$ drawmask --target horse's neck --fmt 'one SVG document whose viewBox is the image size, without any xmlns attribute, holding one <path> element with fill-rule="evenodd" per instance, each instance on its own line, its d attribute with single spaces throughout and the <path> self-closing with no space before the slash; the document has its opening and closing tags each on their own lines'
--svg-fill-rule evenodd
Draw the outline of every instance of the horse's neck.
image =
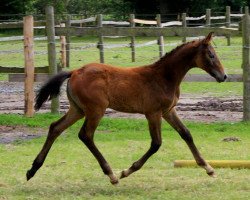
<svg viewBox="0 0 250 200">
<path fill-rule="evenodd" d="M 158 64 L 160 65 L 155 67 L 161 72 L 158 74 L 161 74 L 162 78 L 172 82 L 175 86 L 176 87 L 178 87 L 188 71 L 189 71 L 192 66 L 192 59 L 187 59 L 188 56 L 182 57 L 181 53 L 179 57 L 167 56 L 165 58 L 161 58 L 164 60 Z"/>
</svg>

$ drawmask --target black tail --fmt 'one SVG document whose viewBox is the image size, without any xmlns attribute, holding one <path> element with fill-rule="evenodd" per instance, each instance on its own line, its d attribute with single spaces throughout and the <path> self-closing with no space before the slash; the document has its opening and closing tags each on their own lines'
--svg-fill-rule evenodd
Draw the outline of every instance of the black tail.
<svg viewBox="0 0 250 200">
<path fill-rule="evenodd" d="M 61 72 L 59 73 L 48 80 L 48 82 L 43 85 L 38 92 L 36 96 L 35 110 L 39 110 L 45 101 L 50 100 L 53 98 L 58 96 L 60 92 L 60 88 L 64 81 L 71 76 L 72 72 Z"/>
</svg>

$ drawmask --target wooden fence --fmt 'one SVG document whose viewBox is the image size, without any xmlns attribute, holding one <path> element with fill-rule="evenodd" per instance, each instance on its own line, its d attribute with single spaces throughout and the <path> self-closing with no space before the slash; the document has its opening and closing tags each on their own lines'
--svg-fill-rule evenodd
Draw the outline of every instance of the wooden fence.
<svg viewBox="0 0 250 200">
<path fill-rule="evenodd" d="M 151 20 L 137 19 L 134 14 L 131 14 L 128 21 L 117 21 L 119 22 L 111 21 L 104 21 L 102 15 L 99 15 L 95 17 L 91 17 L 86 19 L 74 20 L 70 20 L 71 18 L 69 15 L 68 18 L 66 27 L 70 29 L 70 26 L 79 27 L 88 27 L 88 23 L 95 24 L 96 22 L 96 27 L 105 27 L 108 29 L 112 26 L 132 27 L 135 28 L 138 23 L 140 26 L 150 26 L 151 28 L 156 27 L 160 28 L 165 27 L 183 27 L 185 28 L 189 26 L 208 27 L 215 26 L 214 29 L 221 28 L 227 28 L 229 29 L 234 28 L 238 29 L 240 26 L 238 24 L 230 23 L 232 22 L 231 18 L 238 18 L 240 21 L 243 15 L 244 14 L 232 14 L 230 6 L 227 5 L 225 15 L 221 16 L 211 16 L 211 9 L 207 9 L 205 14 L 199 17 L 192 17 L 188 16 L 184 12 L 181 17 L 176 17 L 180 20 L 174 21 L 161 22 L 161 15 L 156 15 L 155 19 Z M 110 35 L 110 33 L 106 33 L 103 28 L 102 36 L 99 35 L 99 41 L 97 46 L 100 52 L 100 62 L 103 63 L 104 61 L 104 48 L 116 48 L 120 45 L 110 46 L 104 44 L 104 37 L 119 37 L 116 32 L 114 35 Z M 83 32 L 75 33 L 67 32 L 66 38 L 67 38 L 66 54 L 67 60 L 66 58 L 67 66 L 71 65 L 70 64 L 70 35 L 79 35 L 86 34 Z M 159 34 L 155 36 L 159 38 L 149 43 L 152 44 L 159 44 L 159 55 L 160 57 L 164 55 L 164 42 L 163 35 Z M 131 48 L 131 59 L 133 63 L 136 58 L 135 53 L 137 44 L 136 46 L 135 36 L 130 36 L 131 40 L 130 44 L 125 45 Z M 227 39 L 228 46 L 230 44 L 230 34 L 223 34 Z M 188 35 L 183 34 L 183 42 L 186 42 Z M 142 36 L 144 33 L 147 37 L 147 33 L 143 31 Z M 213 21 L 219 21 L 221 22 L 213 23 Z M 124 46 L 124 44 L 121 44 L 120 47 Z M 124 33 L 128 36 L 129 33 Z M 157 33 L 161 33 L 158 30 Z M 145 46 L 149 44 L 146 43 Z M 176 34 L 180 35 L 179 33 Z M 140 45 L 143 46 L 143 44 Z"/>
<path fill-rule="evenodd" d="M 53 37 L 58 36 L 95 36 L 99 37 L 99 43 L 103 43 L 103 36 L 128 36 L 132 38 L 138 36 L 151 36 L 155 37 L 170 36 L 179 36 L 183 37 L 194 36 L 206 36 L 209 32 L 213 32 L 219 36 L 225 36 L 229 37 L 241 34 L 238 29 L 233 29 L 226 27 L 189 27 L 185 26 L 177 27 L 137 27 L 133 26 L 125 27 L 111 27 L 113 28 L 103 26 L 102 21 L 102 17 L 100 14 L 98 17 L 98 27 L 75 27 L 71 26 L 63 27 L 53 27 L 55 30 Z M 246 17 L 243 18 L 243 40 L 244 44 L 243 49 L 243 65 L 244 71 L 243 78 L 242 80 L 242 75 L 229 75 L 228 81 L 238 82 L 244 80 L 244 95 L 243 99 L 244 103 L 244 120 L 249 122 L 250 118 L 250 50 L 250 30 L 249 15 L 250 14 L 246 13 Z M 190 75 L 190 74 L 185 77 L 185 81 L 210 81 L 213 79 L 206 75 Z M 103 54 L 102 56 L 103 49 L 99 48 L 100 52 L 101 62 Z M 49 54 L 49 56 L 56 56 L 52 54 Z M 50 43 L 54 41 L 52 40 L 47 42 Z M 136 20 L 132 21 L 135 23 Z"/>
<path fill-rule="evenodd" d="M 100 52 L 100 62 L 104 64 L 104 58 L 105 48 L 113 48 L 122 47 L 126 46 L 131 48 L 131 58 L 133 63 L 136 58 L 135 54 L 137 46 L 145 46 L 155 44 L 159 44 L 159 55 L 160 57 L 164 55 L 164 36 L 183 36 L 183 42 L 185 42 L 187 37 L 196 36 L 203 36 L 207 34 L 212 31 L 215 32 L 219 36 L 224 36 L 229 37 L 233 35 L 238 35 L 239 33 L 238 29 L 235 29 L 223 27 L 189 27 L 185 24 L 187 20 L 194 20 L 194 18 L 187 18 L 185 13 L 182 15 L 184 20 L 182 22 L 178 21 L 166 22 L 162 23 L 160 14 L 156 16 L 156 20 L 147 20 L 135 19 L 135 17 L 132 13 L 130 16 L 130 23 L 126 24 L 126 25 L 130 24 L 130 26 L 122 27 L 118 26 L 112 27 L 108 26 L 104 26 L 104 24 L 114 24 L 113 21 L 102 21 L 102 15 L 97 16 L 98 25 L 95 27 L 91 26 L 91 27 L 86 26 L 82 27 L 70 26 L 72 24 L 71 21 L 62 29 L 56 26 L 56 35 L 62 36 L 66 36 L 67 40 L 66 53 L 67 66 L 69 66 L 70 52 L 70 36 L 80 36 L 87 35 L 98 36 L 99 40 L 97 46 Z M 123 36 L 131 37 L 131 43 L 126 45 L 127 44 L 113 45 L 104 45 L 104 37 L 125 37 Z M 151 41 L 144 44 L 136 45 L 135 38 L 137 36 L 152 36 L 158 38 L 158 40 Z M 136 27 L 135 24 L 138 23 L 145 25 L 150 25 L 150 27 L 146 26 L 140 27 L 142 26 Z M 120 25 L 125 24 L 125 22 L 117 22 L 116 25 Z M 96 19 L 90 18 L 92 19 L 85 20 L 88 22 L 92 22 Z M 84 21 L 82 20 L 76 22 L 79 23 Z"/>
<path fill-rule="evenodd" d="M 163 37 L 170 36 L 180 36 L 184 38 L 194 36 L 204 36 L 213 31 L 217 36 L 224 36 L 229 37 L 242 34 L 238 29 L 230 28 L 229 26 L 221 27 L 212 27 L 208 26 L 198 27 L 188 27 L 186 23 L 189 20 L 199 20 L 204 19 L 204 15 L 196 19 L 188 17 L 184 14 L 182 15 L 184 20 L 181 22 L 168 22 L 162 23 L 159 14 L 155 21 L 135 19 L 134 15 L 130 15 L 130 23 L 118 22 L 114 22 L 112 21 L 109 23 L 102 20 L 102 15 L 98 15 L 96 19 L 95 18 L 76 21 L 71 21 L 69 16 L 64 27 L 55 26 L 53 7 L 50 6 L 46 8 L 46 28 L 48 39 L 48 49 L 49 73 L 52 75 L 58 72 L 56 60 L 56 53 L 55 38 L 56 36 L 65 37 L 63 46 L 66 50 L 61 52 L 68 52 L 67 56 L 63 55 L 66 60 L 67 66 L 69 66 L 70 40 L 70 36 L 95 36 L 99 37 L 100 62 L 104 62 L 104 52 L 103 37 L 122 37 L 126 36 L 131 38 L 132 60 L 135 59 L 135 36 L 146 36 L 157 37 L 159 42 L 159 51 L 161 56 L 164 51 L 163 46 Z M 228 81 L 235 82 L 239 82 L 244 81 L 244 95 L 243 99 L 244 111 L 244 120 L 249 122 L 250 118 L 250 43 L 250 22 L 247 8 L 242 22 L 243 26 L 243 65 L 242 63 L 243 71 L 243 75 L 229 75 Z M 183 81 L 215 81 L 209 75 L 192 75 L 188 74 Z M 59 103 L 57 98 L 52 104 L 51 108 L 52 112 L 58 112 Z M 93 27 L 83 26 L 83 23 L 92 22 L 97 19 L 98 27 Z M 151 26 L 136 27 L 135 23 L 143 23 Z M 208 15 L 209 11 L 207 10 L 206 24 L 209 25 L 209 21 L 212 17 Z M 81 27 L 73 26 L 74 23 L 80 23 Z M 104 24 L 110 24 L 117 25 L 112 27 L 108 26 L 104 26 Z M 38 68 L 34 71 L 46 70 L 42 68 Z M 231 14 L 227 13 L 227 16 L 231 16 Z M 226 16 L 222 19 L 228 19 Z M 176 27 L 168 27 L 173 25 Z M 119 25 L 123 24 L 122 27 Z"/>
</svg>

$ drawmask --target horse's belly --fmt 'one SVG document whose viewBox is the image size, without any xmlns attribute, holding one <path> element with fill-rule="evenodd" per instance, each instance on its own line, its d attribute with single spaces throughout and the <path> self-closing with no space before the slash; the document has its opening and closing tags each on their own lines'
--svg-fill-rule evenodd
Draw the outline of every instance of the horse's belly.
<svg viewBox="0 0 250 200">
<path fill-rule="evenodd" d="M 117 98 L 111 98 L 113 99 L 109 102 L 109 106 L 108 107 L 117 111 L 131 113 L 138 113 L 143 114 L 155 112 L 161 110 L 162 105 L 161 105 L 160 101 L 157 101 L 157 99 L 153 97 L 151 98 L 143 98 L 142 96 L 138 95 L 136 96 L 126 98 L 126 96 L 120 96 Z"/>
<path fill-rule="evenodd" d="M 125 100 L 125 99 L 123 100 L 116 101 L 110 102 L 110 103 L 108 107 L 112 109 L 120 112 L 133 113 L 143 113 L 143 108 L 136 103 L 131 103 Z"/>
</svg>

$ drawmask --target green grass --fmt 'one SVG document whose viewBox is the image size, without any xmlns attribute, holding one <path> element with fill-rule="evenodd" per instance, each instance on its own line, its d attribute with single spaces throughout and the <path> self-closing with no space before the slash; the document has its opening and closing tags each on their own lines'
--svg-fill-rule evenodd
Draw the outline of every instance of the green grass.
<svg viewBox="0 0 250 200">
<path fill-rule="evenodd" d="M 46 136 L 28 141 L 20 141 L 10 144 L 0 144 L 0 199 L 144 199 L 218 199 L 249 199 L 250 193 L 250 169 L 235 170 L 231 169 L 215 169 L 219 177 L 213 178 L 208 177 L 204 170 L 199 168 L 187 168 L 179 169 L 173 168 L 173 160 L 178 159 L 192 159 L 192 155 L 185 144 L 178 135 L 169 125 L 163 122 L 163 144 L 159 151 L 153 156 L 149 160 L 142 169 L 129 177 L 120 181 L 119 185 L 115 187 L 110 184 L 108 178 L 104 176 L 97 162 L 87 149 L 78 139 L 77 134 L 83 122 L 79 121 L 58 138 L 51 150 L 43 166 L 38 172 L 34 178 L 26 183 L 25 176 L 26 170 L 30 168 L 33 160 L 41 148 Z M 146 120 L 104 118 L 101 122 L 95 135 L 95 140 L 97 145 L 117 174 L 123 169 L 128 167 L 146 151 L 150 144 L 150 138 L 148 132 Z M 186 122 L 202 155 L 207 159 L 239 159 L 250 160 L 250 143 L 249 134 L 250 124 L 241 122 L 237 123 L 214 123 L 210 124 Z M 52 121 L 58 119 L 59 115 L 39 114 L 32 118 L 26 118 L 20 115 L 0 115 L 0 125 L 20 125 L 27 126 L 32 129 L 39 127 L 46 129 Z M 229 136 L 235 136 L 241 138 L 240 142 L 224 142 L 220 140 Z"/>
</svg>

